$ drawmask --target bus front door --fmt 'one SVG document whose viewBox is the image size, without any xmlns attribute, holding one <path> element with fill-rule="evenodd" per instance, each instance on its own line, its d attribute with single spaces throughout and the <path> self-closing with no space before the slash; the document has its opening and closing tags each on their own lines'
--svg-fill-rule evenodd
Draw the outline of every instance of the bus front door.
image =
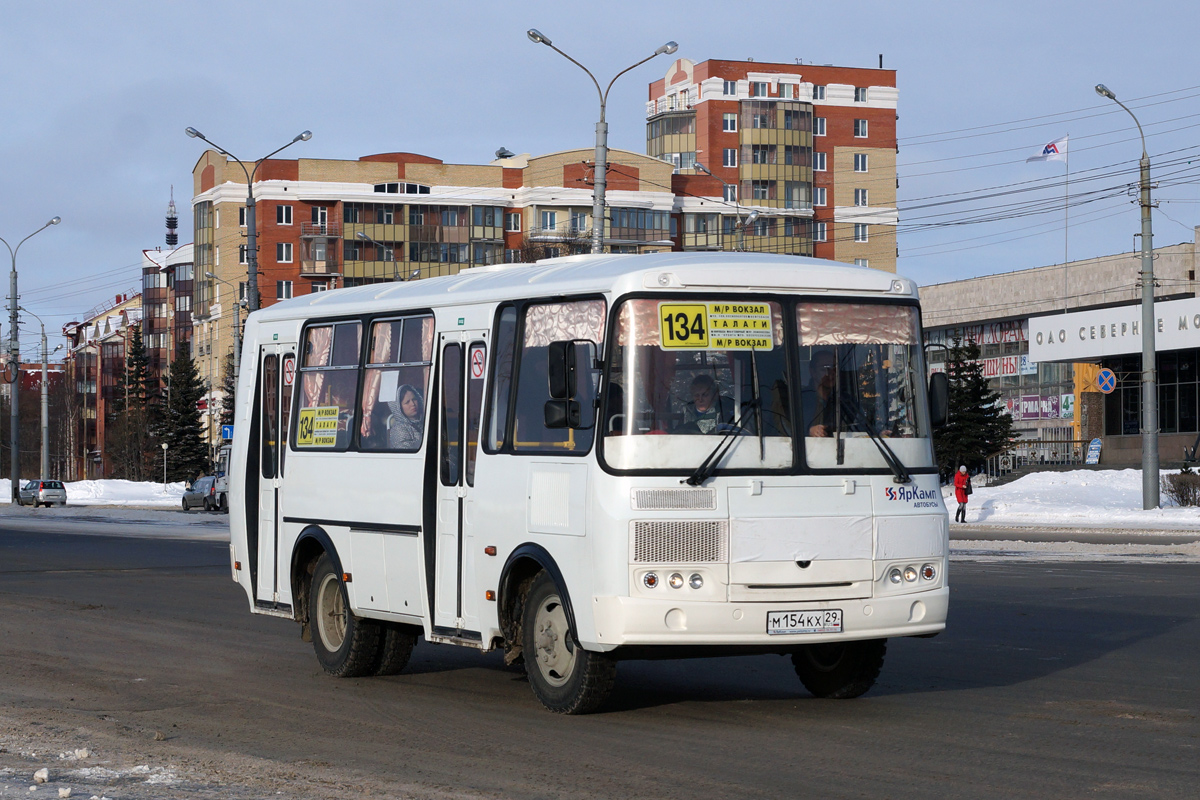
<svg viewBox="0 0 1200 800">
<path fill-rule="evenodd" d="M 475 592 L 468 586 L 464 593 L 464 579 L 473 573 L 472 496 L 482 406 L 486 357 L 485 333 L 453 332 L 440 336 L 439 444 L 434 585 L 432 593 L 433 627 L 440 634 L 470 637 L 479 631 L 479 612 Z"/>
<path fill-rule="evenodd" d="M 280 514 L 279 501 L 288 431 L 288 418 L 295 371 L 295 356 L 290 346 L 272 344 L 261 347 L 258 390 L 260 422 L 257 531 L 258 529 L 256 605 L 273 607 L 279 604 L 279 526 Z"/>
</svg>

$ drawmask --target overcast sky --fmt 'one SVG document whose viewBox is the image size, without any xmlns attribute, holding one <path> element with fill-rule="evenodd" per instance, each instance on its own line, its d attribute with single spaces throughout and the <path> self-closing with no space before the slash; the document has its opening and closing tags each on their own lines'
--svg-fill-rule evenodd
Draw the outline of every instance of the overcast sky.
<svg viewBox="0 0 1200 800">
<path fill-rule="evenodd" d="M 189 2 L 22 2 L 3 0 L 0 66 L 6 78 L 0 91 L 0 236 L 14 244 L 57 213 L 64 221 L 27 242 L 19 254 L 22 303 L 55 330 L 117 293 L 137 288 L 142 249 L 163 245 L 164 216 L 172 183 L 181 219 L 181 242 L 191 241 L 191 169 L 203 147 L 182 133 L 190 124 L 246 160 L 259 158 L 306 128 L 315 136 L 286 152 L 291 157 L 351 159 L 378 152 L 411 151 L 458 163 L 486 163 L 498 147 L 536 154 L 592 145 L 598 102 L 585 75 L 548 48 L 530 43 L 524 30 L 535 26 L 605 80 L 672 38 L 680 44 L 678 56 L 874 67 L 879 60 L 899 73 L 900 271 L 924 284 L 1063 261 L 1062 163 L 1024 163 L 1047 142 L 1070 133 L 1071 193 L 1088 202 L 1071 208 L 1071 259 L 1132 250 L 1139 212 L 1119 188 L 1135 180 L 1139 144 L 1130 117 L 1092 91 L 1100 81 L 1133 106 L 1145 128 L 1156 177 L 1170 173 L 1155 195 L 1164 201 L 1154 218 L 1156 245 L 1191 241 L 1200 208 L 1200 56 L 1195 41 L 1200 14 L 1195 3 L 1148 1 L 1137 4 L 1074 0 L 1055 2 L 760 2 L 442 3 L 358 0 L 354 3 L 260 0 Z M 646 85 L 666 72 L 670 57 L 662 56 L 621 78 L 609 98 L 610 146 L 644 152 Z M 1045 189 L 979 200 L 978 195 L 1040 186 Z M 33 354 L 35 323 L 22 334 L 22 351 Z"/>
</svg>

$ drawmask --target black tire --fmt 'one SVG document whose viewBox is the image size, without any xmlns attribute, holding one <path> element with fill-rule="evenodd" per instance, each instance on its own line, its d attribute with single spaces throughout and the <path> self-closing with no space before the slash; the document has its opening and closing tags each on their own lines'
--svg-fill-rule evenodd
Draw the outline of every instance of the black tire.
<svg viewBox="0 0 1200 800">
<path fill-rule="evenodd" d="M 350 609 L 344 584 L 329 555 L 325 552 L 319 559 L 313 574 L 309 598 L 309 618 L 312 631 L 312 640 L 318 661 L 326 672 L 335 677 L 357 677 L 370 674 L 375 668 L 379 654 L 381 632 L 378 623 L 355 616 Z"/>
<path fill-rule="evenodd" d="M 540 702 L 550 711 L 566 714 L 585 714 L 598 710 L 607 699 L 615 683 L 616 661 L 606 654 L 588 651 L 579 646 L 570 631 L 559 589 L 550 575 L 543 570 L 535 577 L 524 600 L 522 615 L 522 643 L 525 667 L 531 689 Z"/>
<path fill-rule="evenodd" d="M 407 666 L 417 639 L 415 629 L 395 623 L 380 623 L 381 632 L 377 658 L 371 674 L 379 676 L 394 675 L 399 673 Z"/>
<path fill-rule="evenodd" d="M 223 493 L 220 496 L 218 510 L 223 513 L 228 513 L 229 509 L 228 506 L 227 495 Z"/>
<path fill-rule="evenodd" d="M 793 665 L 803 685 L 816 697 L 834 699 L 850 699 L 858 697 L 867 692 L 874 684 L 881 670 L 886 650 L 886 638 L 845 642 L 836 642 L 808 645 L 792 655 Z"/>
<path fill-rule="evenodd" d="M 187 501 L 185 497 L 181 502 L 183 511 L 189 511 L 189 506 Z"/>
</svg>

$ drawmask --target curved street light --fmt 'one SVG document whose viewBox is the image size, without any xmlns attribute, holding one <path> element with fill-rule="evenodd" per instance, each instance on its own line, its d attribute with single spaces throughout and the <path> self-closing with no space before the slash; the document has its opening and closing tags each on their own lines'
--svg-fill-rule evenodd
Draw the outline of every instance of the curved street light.
<svg viewBox="0 0 1200 800">
<path fill-rule="evenodd" d="M 1142 308 L 1142 442 L 1143 508 L 1148 509 L 1159 507 L 1160 501 L 1158 430 L 1158 403 L 1156 383 L 1156 327 L 1153 266 L 1150 171 L 1150 162 L 1146 148 L 1144 133 L 1136 116 L 1104 84 L 1096 84 L 1095 89 L 1097 94 L 1116 103 L 1130 115 L 1138 129 L 1142 144 L 1140 167 L 1141 242 Z"/>
<path fill-rule="evenodd" d="M 592 233 L 592 253 L 603 253 L 604 214 L 607 162 L 607 140 L 606 103 L 608 94 L 616 80 L 629 71 L 661 54 L 674 54 L 678 49 L 678 44 L 673 41 L 668 42 L 655 50 L 652 54 L 621 71 L 610 81 L 606 89 L 601 90 L 599 82 L 591 72 L 579 62 L 552 44 L 551 40 L 536 29 L 528 29 L 527 36 L 533 43 L 546 45 L 583 70 L 593 82 L 597 90 L 600 102 L 600 118 L 596 125 L 596 137 L 594 179 Z"/>
<path fill-rule="evenodd" d="M 247 170 L 244 162 L 225 149 L 213 142 L 192 126 L 185 129 L 186 136 L 204 141 L 228 157 L 234 159 L 243 170 L 247 179 L 247 204 L 246 208 L 248 280 L 247 285 L 248 306 L 250 313 L 258 309 L 258 286 L 256 216 L 256 209 L 253 191 L 253 180 L 258 168 L 268 159 L 295 143 L 312 139 L 311 131 L 306 130 L 297 135 L 289 142 L 254 162 L 253 170 Z"/>
<path fill-rule="evenodd" d="M 29 239 L 49 227 L 61 223 L 61 217 L 55 216 L 42 226 L 18 242 L 16 248 L 11 247 L 2 237 L 0 240 L 10 252 L 11 258 L 10 293 L 10 366 L 12 370 L 10 408 L 10 431 L 11 459 L 10 463 L 11 499 L 14 504 L 19 500 L 19 402 L 20 368 L 18 301 L 18 275 L 16 267 L 16 258 L 21 246 Z"/>
</svg>

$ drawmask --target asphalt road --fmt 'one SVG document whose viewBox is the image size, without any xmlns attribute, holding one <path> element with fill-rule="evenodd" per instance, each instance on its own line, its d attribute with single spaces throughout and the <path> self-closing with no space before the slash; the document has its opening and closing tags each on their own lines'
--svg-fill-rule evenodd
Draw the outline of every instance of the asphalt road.
<svg viewBox="0 0 1200 800">
<path fill-rule="evenodd" d="M 0 767 L 1 794 L 30 796 L 28 775 L 48 757 L 52 771 L 70 772 L 57 752 L 87 746 L 91 762 L 111 768 L 110 788 L 77 790 L 114 797 L 564 797 L 769 798 L 796 797 L 1194 797 L 1200 771 L 1200 564 L 952 564 L 951 628 L 934 640 L 891 640 L 882 677 L 873 692 L 853 702 L 809 698 L 784 658 L 776 656 L 622 663 L 612 706 L 603 714 L 567 719 L 541 710 L 520 672 L 504 668 L 498 655 L 420 643 L 404 675 L 338 681 L 324 676 L 293 622 L 249 615 L 245 597 L 229 578 L 227 545 L 217 542 L 0 531 Z M 133 764 L 177 777 L 151 787 L 127 772 Z"/>
</svg>

